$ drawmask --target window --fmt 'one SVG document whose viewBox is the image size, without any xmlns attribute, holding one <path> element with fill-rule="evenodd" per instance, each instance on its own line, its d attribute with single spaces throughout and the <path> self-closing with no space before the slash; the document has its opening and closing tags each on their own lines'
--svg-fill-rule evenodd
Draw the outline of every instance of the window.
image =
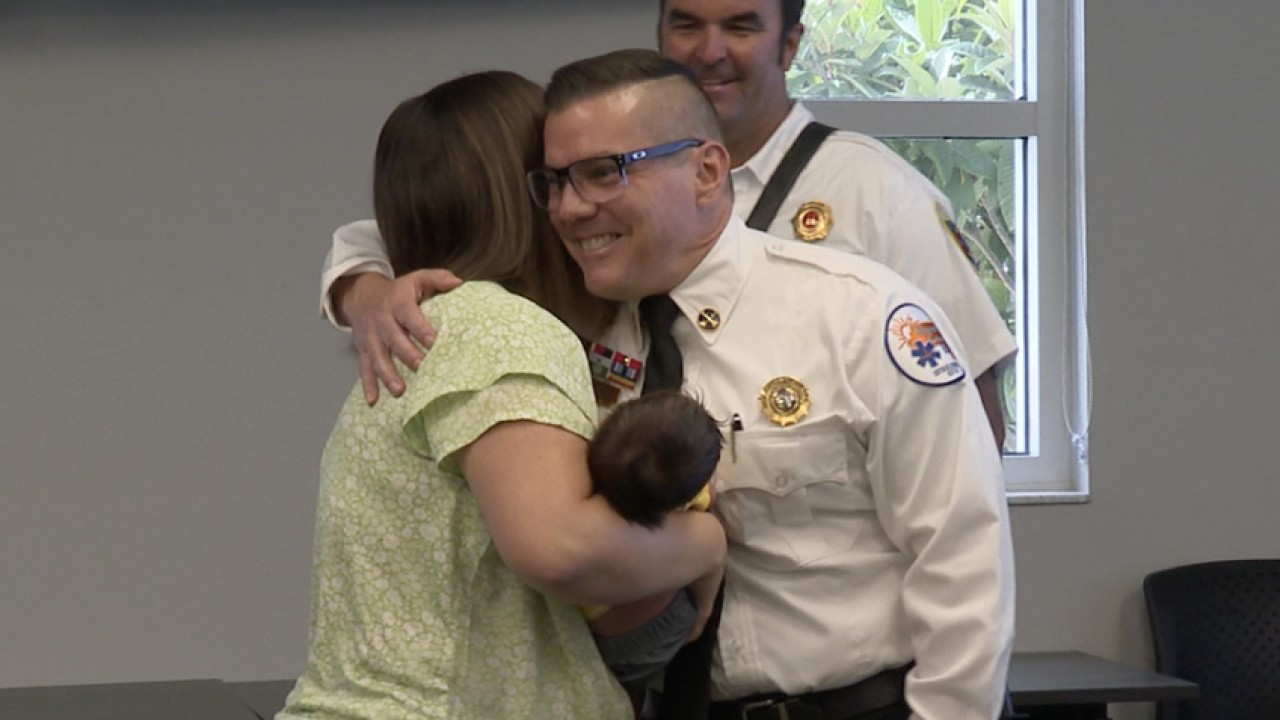
<svg viewBox="0 0 1280 720">
<path fill-rule="evenodd" d="M 983 283 L 1016 336 L 1021 352 L 1002 377 L 1002 400 L 1008 424 L 1005 467 L 1010 497 L 1013 502 L 1077 501 L 1087 498 L 1089 396 L 1083 224 L 1082 0 L 809 0 L 805 12 L 805 36 L 787 80 L 792 95 L 805 101 L 821 121 L 876 136 L 910 161 L 950 197 L 957 221 L 973 245 Z"/>
</svg>

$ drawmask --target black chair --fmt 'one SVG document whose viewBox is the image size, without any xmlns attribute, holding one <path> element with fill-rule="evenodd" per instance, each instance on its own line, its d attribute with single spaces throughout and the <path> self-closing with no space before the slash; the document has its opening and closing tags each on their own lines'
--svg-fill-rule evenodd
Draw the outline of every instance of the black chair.
<svg viewBox="0 0 1280 720">
<path fill-rule="evenodd" d="M 1143 586 L 1155 650 L 1156 671 L 1198 683 L 1200 690 L 1197 700 L 1160 703 L 1156 720 L 1260 720 L 1266 718 L 1280 718 L 1280 558 L 1208 562 L 1172 568 L 1147 575 Z"/>
</svg>

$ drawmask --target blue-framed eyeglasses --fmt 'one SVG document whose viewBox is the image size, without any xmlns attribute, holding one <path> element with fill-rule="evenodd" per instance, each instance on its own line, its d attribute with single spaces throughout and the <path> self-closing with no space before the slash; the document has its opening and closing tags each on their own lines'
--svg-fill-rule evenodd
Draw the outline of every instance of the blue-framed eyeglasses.
<svg viewBox="0 0 1280 720">
<path fill-rule="evenodd" d="M 544 167 L 527 172 L 527 182 L 532 198 L 539 207 L 550 210 L 558 207 L 565 183 L 570 183 L 581 198 L 589 203 L 601 203 L 620 197 L 627 184 L 626 167 L 638 161 L 669 156 L 686 149 L 703 145 L 706 141 L 697 139 L 684 139 L 620 154 L 594 157 L 579 160 L 563 168 Z"/>
</svg>

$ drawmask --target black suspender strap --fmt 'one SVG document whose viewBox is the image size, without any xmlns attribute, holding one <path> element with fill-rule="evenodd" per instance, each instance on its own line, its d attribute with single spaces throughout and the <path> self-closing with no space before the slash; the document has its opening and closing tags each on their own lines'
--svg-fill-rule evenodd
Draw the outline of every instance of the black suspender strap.
<svg viewBox="0 0 1280 720">
<path fill-rule="evenodd" d="M 793 143 L 766 184 L 746 223 L 749 227 L 761 231 L 767 231 L 783 201 L 798 177 L 825 138 L 836 129 L 815 121 L 809 123 Z"/>
</svg>

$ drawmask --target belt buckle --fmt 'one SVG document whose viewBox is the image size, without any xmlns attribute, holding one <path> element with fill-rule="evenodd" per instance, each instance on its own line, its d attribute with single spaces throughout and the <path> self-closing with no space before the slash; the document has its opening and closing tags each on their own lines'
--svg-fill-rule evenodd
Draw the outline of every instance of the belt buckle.
<svg viewBox="0 0 1280 720">
<path fill-rule="evenodd" d="M 813 715 L 808 712 L 798 712 L 792 717 L 791 710 L 809 711 L 809 707 L 798 701 L 793 697 L 788 697 L 781 700 L 761 700 L 747 703 L 741 708 L 742 720 L 811 720 Z"/>
<path fill-rule="evenodd" d="M 742 706 L 740 712 L 743 720 L 772 720 L 774 716 L 779 720 L 791 720 L 787 713 L 787 708 L 782 703 L 770 700 L 759 700 L 754 702 L 749 702 Z M 766 714 L 762 714 L 756 715 L 756 710 L 776 710 L 772 715 Z"/>
<path fill-rule="evenodd" d="M 740 710 L 741 720 L 821 720 L 826 717 L 821 707 L 797 697 L 785 697 L 777 700 L 762 700 L 744 704 Z"/>
</svg>

